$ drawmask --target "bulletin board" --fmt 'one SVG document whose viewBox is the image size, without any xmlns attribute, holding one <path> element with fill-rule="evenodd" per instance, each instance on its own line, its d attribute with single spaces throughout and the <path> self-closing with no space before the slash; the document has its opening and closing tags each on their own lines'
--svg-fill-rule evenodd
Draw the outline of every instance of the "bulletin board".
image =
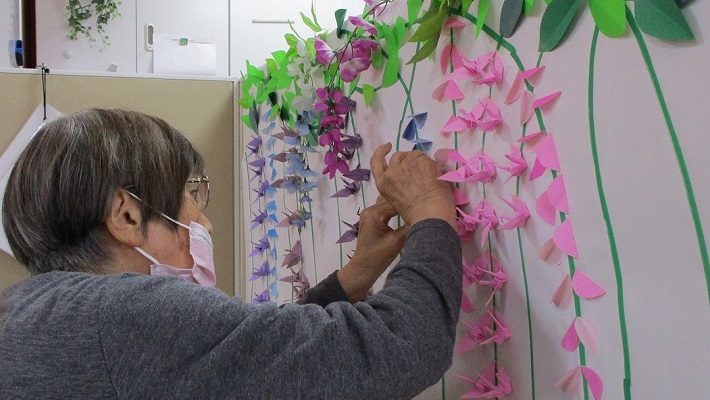
<svg viewBox="0 0 710 400">
<path fill-rule="evenodd" d="M 683 2 L 682 16 L 694 40 L 659 40 L 658 27 L 680 23 L 677 16 L 649 26 L 649 11 L 632 2 L 454 1 L 431 53 L 412 65 L 406 62 L 431 43 L 414 40 L 430 1 L 365 1 L 384 10 L 361 21 L 341 15 L 343 32 L 319 32 L 317 21 L 311 21 L 314 31 L 288 37 L 268 62 L 253 59 L 242 87 L 244 232 L 247 301 L 286 304 L 345 263 L 354 248 L 358 210 L 373 204 L 377 195 L 374 182 L 362 179 L 375 147 L 389 141 L 400 150 L 422 149 L 440 162 L 459 189 L 459 225 L 464 251 L 464 298 L 453 366 L 443 379 L 416 398 L 627 399 L 705 398 L 710 391 L 710 352 L 706 350 L 710 325 L 710 267 L 706 239 L 710 226 L 710 170 L 706 165 L 708 146 L 705 126 L 710 79 L 710 46 L 705 42 L 710 14 L 709 2 Z M 553 51 L 540 51 L 540 31 L 546 11 L 556 3 L 580 5 L 579 12 L 557 15 L 574 21 Z M 501 10 L 509 3 L 529 8 L 512 37 L 501 37 Z M 338 65 L 323 68 L 358 30 L 365 41 Z M 323 114 L 342 115 L 346 126 L 335 118 L 323 129 Z M 386 53 L 397 54 L 396 72 L 391 71 Z M 316 91 L 331 81 L 340 93 Z M 340 138 L 323 138 L 331 129 L 339 130 Z M 471 8 L 463 12 L 456 8 L 460 2 Z M 665 2 L 644 0 L 644 7 Z M 619 8 L 599 14 L 608 4 Z M 289 78 L 302 82 L 296 91 Z"/>
<path fill-rule="evenodd" d="M 144 112 L 164 119 L 183 133 L 197 148 L 205 159 L 207 173 L 210 179 L 210 203 L 205 213 L 214 226 L 215 261 L 217 274 L 217 287 L 230 295 L 235 295 L 235 253 L 234 246 L 235 240 L 234 143 L 235 139 L 234 82 L 221 80 L 166 79 L 64 75 L 51 73 L 48 77 L 47 102 L 61 112 L 67 113 L 91 107 L 122 108 Z M 5 149 L 30 115 L 42 101 L 42 86 L 39 74 L 17 73 L 0 73 L 0 143 L 0 149 Z M 26 277 L 28 273 L 13 257 L 3 252 L 0 256 L 0 291 Z"/>
</svg>

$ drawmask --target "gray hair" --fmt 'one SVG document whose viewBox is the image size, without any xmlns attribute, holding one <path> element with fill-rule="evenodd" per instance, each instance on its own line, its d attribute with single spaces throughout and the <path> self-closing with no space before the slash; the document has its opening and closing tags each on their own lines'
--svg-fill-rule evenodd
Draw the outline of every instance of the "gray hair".
<svg viewBox="0 0 710 400">
<path fill-rule="evenodd" d="M 13 254 L 33 274 L 55 271 L 100 272 L 100 266 L 109 259 L 104 245 L 106 238 L 105 222 L 110 212 L 111 202 L 118 190 L 125 188 L 145 201 L 141 203 L 143 227 L 151 219 L 161 220 L 159 211 L 176 219 L 182 204 L 184 187 L 192 174 L 203 174 L 204 160 L 183 135 L 161 119 L 136 112 L 120 110 L 90 109 L 65 116 L 43 126 L 22 153 L 12 171 L 4 196 L 2 222 Z M 174 223 L 165 225 L 176 230 Z"/>
</svg>

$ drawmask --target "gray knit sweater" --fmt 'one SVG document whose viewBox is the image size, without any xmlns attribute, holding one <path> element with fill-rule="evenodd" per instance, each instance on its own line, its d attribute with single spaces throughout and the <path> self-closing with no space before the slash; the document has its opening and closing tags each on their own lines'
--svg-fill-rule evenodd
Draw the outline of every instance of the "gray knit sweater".
<svg viewBox="0 0 710 400">
<path fill-rule="evenodd" d="M 450 365 L 461 296 L 461 248 L 455 231 L 442 220 L 426 220 L 415 225 L 408 236 L 401 260 L 389 275 L 383 289 L 363 303 L 333 302 L 324 307 L 315 304 L 291 305 L 281 308 L 271 305 L 252 306 L 214 289 L 209 289 L 175 278 L 129 274 L 102 276 L 83 273 L 53 272 L 31 277 L 0 294 L 0 399 L 154 399 L 218 399 L 409 399 L 438 380 Z"/>
</svg>

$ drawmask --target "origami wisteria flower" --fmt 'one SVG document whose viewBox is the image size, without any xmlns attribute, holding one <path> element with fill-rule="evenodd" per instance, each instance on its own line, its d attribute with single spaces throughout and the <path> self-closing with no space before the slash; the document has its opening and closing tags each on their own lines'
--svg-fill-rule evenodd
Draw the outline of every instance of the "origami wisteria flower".
<svg viewBox="0 0 710 400">
<path fill-rule="evenodd" d="M 524 227 L 530 215 L 528 208 L 524 201 L 513 195 L 510 201 L 506 200 L 505 198 L 501 198 L 509 207 L 513 209 L 514 213 L 512 216 L 501 216 L 502 223 L 500 227 L 501 229 L 506 230 Z"/>
<path fill-rule="evenodd" d="M 343 184 L 344 182 L 345 187 L 339 190 L 334 194 L 329 197 L 333 198 L 345 198 L 356 194 L 359 192 L 361 184 L 356 181 L 349 182 L 342 178 Z"/>
<path fill-rule="evenodd" d="M 257 256 L 262 254 L 269 249 L 270 249 L 270 243 L 267 236 L 265 236 L 256 243 L 251 242 L 254 246 L 254 247 L 252 251 L 249 255 L 249 257 L 252 257 Z"/>
<path fill-rule="evenodd" d="M 503 80 L 504 67 L 502 59 L 496 50 L 479 57 L 474 60 L 469 60 L 464 57 L 462 60 L 463 66 L 455 71 L 454 74 L 458 72 L 471 79 L 477 84 L 484 84 L 490 86 Z"/>
<path fill-rule="evenodd" d="M 248 142 L 246 146 L 249 151 L 253 154 L 254 154 L 258 153 L 260 148 L 263 143 L 263 141 L 261 137 L 257 136 L 253 136 L 251 140 Z"/>
<path fill-rule="evenodd" d="M 450 171 L 442 175 L 439 179 L 450 182 L 462 183 L 463 182 L 467 183 L 478 182 L 489 183 L 496 177 L 496 166 L 493 160 L 489 156 L 482 152 L 476 154 L 471 159 L 467 160 L 457 151 L 451 150 L 448 154 L 449 159 L 459 164 L 459 168 L 453 171 Z"/>
<path fill-rule="evenodd" d="M 528 164 L 524 158 L 522 152 L 516 146 L 510 145 L 510 152 L 505 155 L 505 157 L 511 164 L 498 167 L 507 171 L 511 174 L 510 175 L 506 182 L 513 177 L 518 177 L 522 175 L 524 171 L 528 168 Z"/>
<path fill-rule="evenodd" d="M 377 35 L 377 30 L 375 26 L 371 23 L 358 16 L 351 16 L 347 19 L 352 25 L 363 30 L 367 32 L 371 35 Z"/>
<path fill-rule="evenodd" d="M 486 369 L 483 373 L 479 374 L 477 379 L 470 378 L 462 375 L 457 375 L 457 377 L 467 382 L 471 383 L 473 387 L 459 398 L 462 399 L 499 398 L 512 393 L 512 387 L 510 378 L 506 373 L 493 362 Z"/>
<path fill-rule="evenodd" d="M 296 293 L 296 298 L 300 300 L 305 296 L 305 292 L 310 288 L 310 284 L 307 277 L 303 271 L 296 271 L 292 269 L 291 270 L 292 275 L 284 278 L 280 279 L 280 281 L 293 284 L 293 288 Z"/>
<path fill-rule="evenodd" d="M 302 258 L 302 245 L 300 240 L 295 243 L 291 249 L 286 251 L 286 254 L 282 263 L 281 267 L 291 268 L 301 262 Z"/>
<path fill-rule="evenodd" d="M 502 265 L 498 259 L 493 254 L 485 253 L 471 264 L 464 264 L 463 268 L 465 281 L 468 284 L 476 284 L 490 287 L 494 289 L 494 292 L 501 289 L 508 281 L 508 277 L 504 270 Z"/>
<path fill-rule="evenodd" d="M 469 329 L 467 334 L 462 337 L 457 346 L 456 351 L 458 354 L 462 354 L 478 346 L 494 343 L 501 344 L 512 336 L 507 324 L 500 314 L 493 310 L 489 310 L 484 314 L 472 325 L 464 321 L 462 321 Z"/>
<path fill-rule="evenodd" d="M 267 289 L 262 292 L 262 293 L 255 296 L 251 303 L 254 305 L 262 304 L 271 302 L 271 300 L 270 291 Z"/>
<path fill-rule="evenodd" d="M 324 162 L 326 166 L 324 170 L 323 169 L 323 174 L 327 174 L 331 180 L 335 176 L 337 171 L 344 175 L 349 175 L 350 169 L 346 161 L 333 151 L 329 151 L 325 153 Z"/>
<path fill-rule="evenodd" d="M 336 243 L 336 244 L 340 244 L 350 242 L 356 239 L 358 235 L 359 231 L 359 221 L 353 224 L 348 223 L 344 221 L 342 222 L 350 228 L 350 229 L 343 233 Z"/>
<path fill-rule="evenodd" d="M 276 276 L 276 268 L 270 266 L 268 260 L 262 263 L 258 268 L 254 269 L 249 280 L 249 281 L 253 281 L 269 276 Z"/>
<path fill-rule="evenodd" d="M 469 215 L 459 208 L 456 209 L 459 211 L 460 216 L 458 220 L 458 235 L 464 240 L 470 239 L 470 234 L 480 227 L 481 229 L 481 239 L 480 237 L 481 246 L 483 246 L 488 238 L 489 232 L 497 227 L 499 223 L 495 210 L 491 204 L 483 200 L 477 205 L 472 214 Z"/>
<path fill-rule="evenodd" d="M 353 40 L 342 49 L 336 52 L 331 49 L 326 42 L 316 37 L 314 46 L 316 51 L 316 61 L 327 67 L 336 60 L 339 62 L 339 71 L 341 79 L 345 82 L 352 82 L 362 72 L 370 68 L 372 63 L 371 59 L 372 51 L 378 48 L 379 44 L 375 41 L 371 39 L 362 38 Z M 361 19 L 363 23 L 368 23 Z"/>
</svg>

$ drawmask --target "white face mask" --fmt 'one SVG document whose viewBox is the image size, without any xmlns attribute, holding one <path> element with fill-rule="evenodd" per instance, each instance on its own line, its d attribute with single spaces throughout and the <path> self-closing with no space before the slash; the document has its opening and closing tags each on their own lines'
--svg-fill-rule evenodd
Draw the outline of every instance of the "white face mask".
<svg viewBox="0 0 710 400">
<path fill-rule="evenodd" d="M 161 213 L 162 216 L 174 223 L 188 230 L 190 238 L 190 253 L 193 258 L 194 266 L 190 269 L 182 269 L 161 263 L 155 258 L 139 247 L 135 247 L 136 250 L 152 262 L 151 269 L 151 275 L 168 276 L 177 276 L 205 287 L 214 287 L 216 283 L 216 276 L 214 264 L 213 249 L 212 239 L 207 229 L 202 225 L 194 221 L 188 226 L 177 221 Z"/>
</svg>

